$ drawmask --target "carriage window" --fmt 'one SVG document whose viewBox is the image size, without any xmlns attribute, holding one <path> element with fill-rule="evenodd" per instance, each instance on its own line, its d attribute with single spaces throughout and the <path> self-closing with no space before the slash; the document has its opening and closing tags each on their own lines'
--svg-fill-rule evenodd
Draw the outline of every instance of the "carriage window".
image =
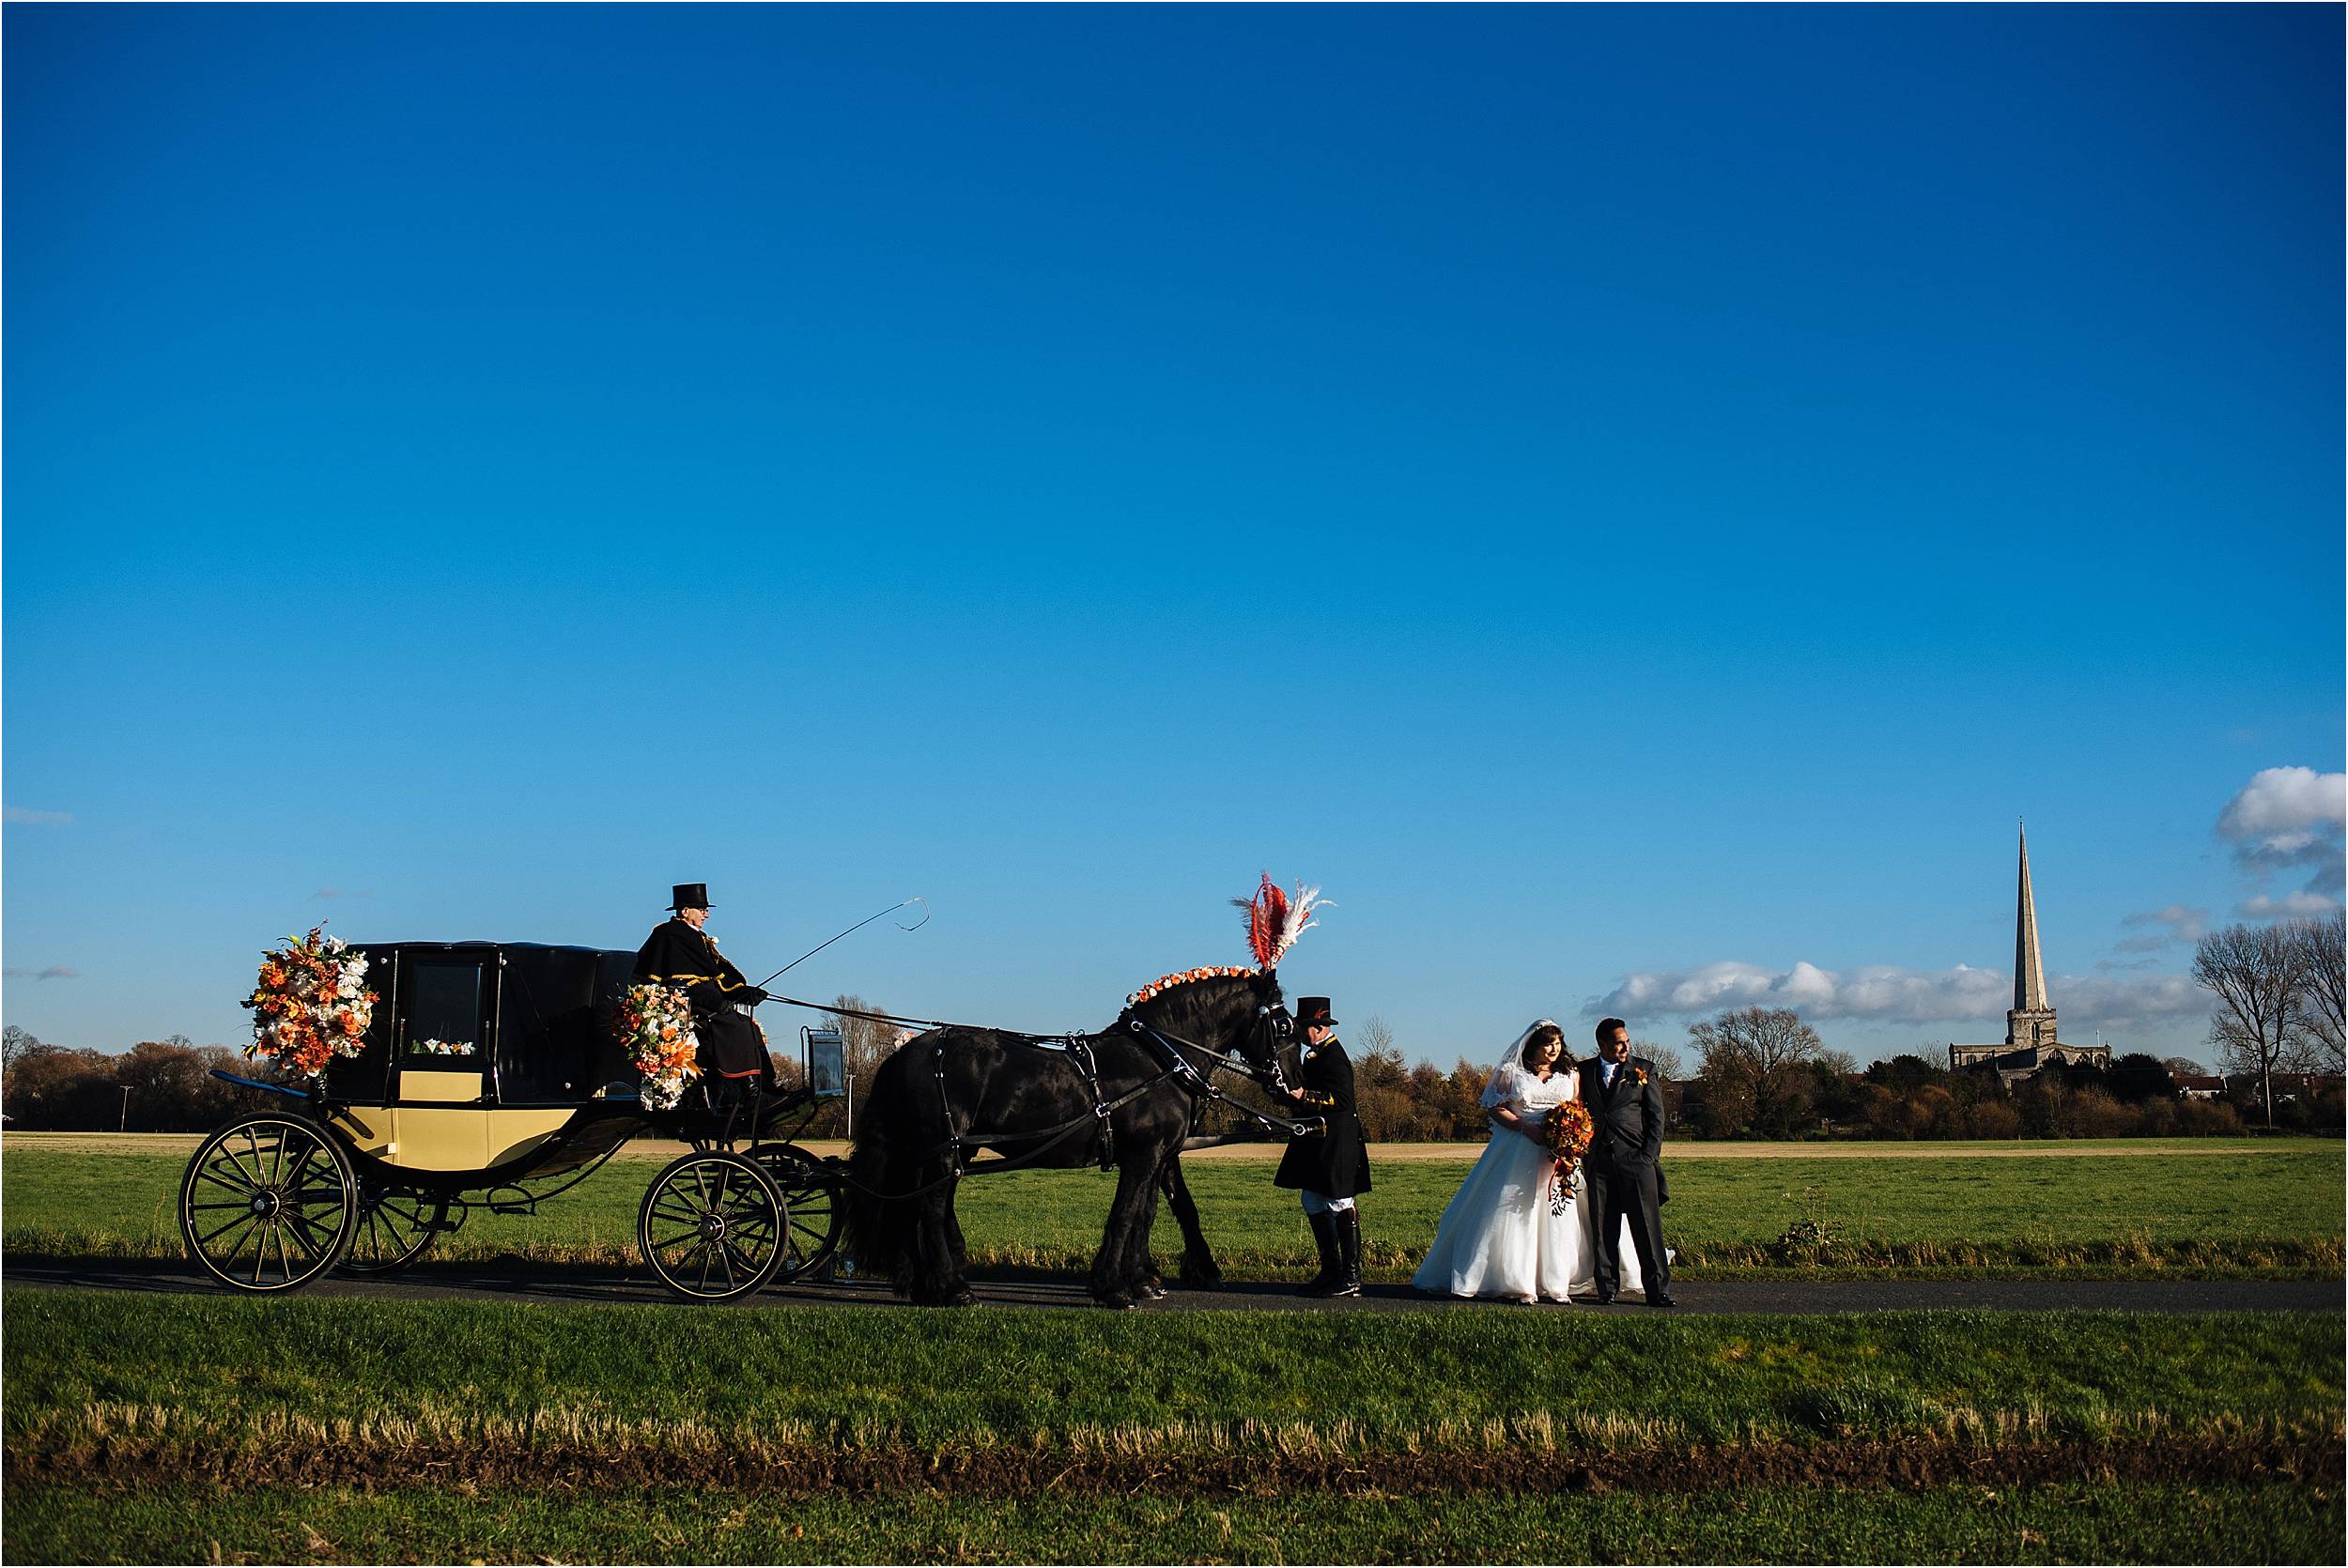
<svg viewBox="0 0 2348 1568">
<path fill-rule="evenodd" d="M 418 963 L 409 971 L 405 986 L 406 1057 L 445 1059 L 452 1068 L 482 1067 L 479 1046 L 483 1018 L 483 969 L 479 964 Z"/>
</svg>

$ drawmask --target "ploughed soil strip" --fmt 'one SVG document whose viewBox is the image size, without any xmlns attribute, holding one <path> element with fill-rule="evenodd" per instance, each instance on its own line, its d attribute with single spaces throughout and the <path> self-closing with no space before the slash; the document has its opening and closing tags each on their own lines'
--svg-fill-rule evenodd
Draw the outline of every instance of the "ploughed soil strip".
<svg viewBox="0 0 2348 1568">
<path fill-rule="evenodd" d="M 6 1483 L 123 1490 L 201 1482 L 239 1489 L 274 1484 L 396 1486 L 430 1482 L 595 1494 L 656 1485 L 688 1485 L 784 1494 L 884 1493 L 912 1490 L 981 1496 L 1137 1494 L 1186 1497 L 1323 1492 L 1435 1493 L 1524 1486 L 1526 1453 L 1430 1453 L 1060 1456 L 1013 1450 L 835 1452 L 810 1448 L 752 1453 L 599 1449 L 558 1444 L 366 1444 L 232 1453 L 164 1439 L 112 1437 L 60 1453 L 8 1452 Z M 1964 1483 L 2003 1486 L 2068 1482 L 2289 1483 L 2340 1487 L 2344 1455 L 2338 1442 L 2236 1435 L 1987 1446 L 1934 1437 L 1545 1454 L 1540 1468 L 1555 1489 L 1600 1495 L 1617 1489 L 1690 1492 L 1734 1486 L 1924 1488 Z"/>
</svg>

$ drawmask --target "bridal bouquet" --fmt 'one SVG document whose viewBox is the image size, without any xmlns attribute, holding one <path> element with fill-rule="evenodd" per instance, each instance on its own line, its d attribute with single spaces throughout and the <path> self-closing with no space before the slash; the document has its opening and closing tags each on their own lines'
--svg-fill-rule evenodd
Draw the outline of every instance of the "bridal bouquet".
<svg viewBox="0 0 2348 1568">
<path fill-rule="evenodd" d="M 1563 1215 L 1573 1201 L 1571 1179 L 1582 1157 L 1587 1152 L 1595 1133 L 1594 1122 L 1587 1109 L 1577 1101 L 1567 1101 L 1552 1111 L 1543 1127 L 1545 1144 L 1555 1162 L 1550 1203 L 1552 1215 Z"/>
<path fill-rule="evenodd" d="M 304 937 L 286 937 L 285 946 L 265 952 L 255 990 L 240 1005 L 255 1013 L 255 1037 L 245 1054 L 267 1057 L 282 1070 L 300 1077 L 317 1076 L 336 1057 L 355 1057 L 363 1052 L 377 995 L 363 985 L 369 961 L 339 938 L 327 936 L 316 926 Z"/>
<path fill-rule="evenodd" d="M 630 986 L 624 993 L 616 1021 L 616 1031 L 630 1061 L 641 1076 L 641 1100 L 647 1109 L 668 1110 L 679 1103 L 687 1081 L 698 1075 L 697 1047 L 688 1003 L 683 993 L 665 985 L 642 984 Z"/>
</svg>

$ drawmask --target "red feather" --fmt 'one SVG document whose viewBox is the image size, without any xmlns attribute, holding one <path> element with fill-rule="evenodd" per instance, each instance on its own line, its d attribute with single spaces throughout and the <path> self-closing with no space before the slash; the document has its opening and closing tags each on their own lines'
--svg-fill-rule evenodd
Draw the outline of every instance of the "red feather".
<svg viewBox="0 0 2348 1568">
<path fill-rule="evenodd" d="M 1250 947 L 1259 968 L 1268 969 L 1277 962 L 1280 935 L 1288 914 L 1289 902 L 1286 893 L 1264 872 L 1255 899 L 1232 900 L 1248 911 L 1248 939 Z"/>
</svg>

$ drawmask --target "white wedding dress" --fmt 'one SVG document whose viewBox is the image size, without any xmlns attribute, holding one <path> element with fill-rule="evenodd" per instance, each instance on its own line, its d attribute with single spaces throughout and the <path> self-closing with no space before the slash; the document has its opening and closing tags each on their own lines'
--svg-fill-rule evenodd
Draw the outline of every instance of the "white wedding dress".
<svg viewBox="0 0 2348 1568">
<path fill-rule="evenodd" d="M 1574 1200 L 1562 1216 L 1552 1214 L 1550 1197 L 1554 1163 L 1542 1145 L 1494 1119 L 1490 1143 L 1444 1212 L 1433 1245 L 1413 1282 L 1422 1291 L 1458 1296 L 1565 1301 L 1574 1293 L 1595 1294 L 1595 1221 L 1582 1171 L 1573 1176 Z M 1578 1073 L 1561 1068 L 1544 1080 L 1522 1067 L 1517 1057 L 1529 1028 L 1495 1070 L 1483 1097 L 1488 1107 L 1504 1105 L 1529 1122 L 1542 1122 L 1555 1106 L 1578 1098 Z M 1619 1237 L 1620 1287 L 1625 1294 L 1645 1295 L 1627 1221 Z"/>
</svg>

